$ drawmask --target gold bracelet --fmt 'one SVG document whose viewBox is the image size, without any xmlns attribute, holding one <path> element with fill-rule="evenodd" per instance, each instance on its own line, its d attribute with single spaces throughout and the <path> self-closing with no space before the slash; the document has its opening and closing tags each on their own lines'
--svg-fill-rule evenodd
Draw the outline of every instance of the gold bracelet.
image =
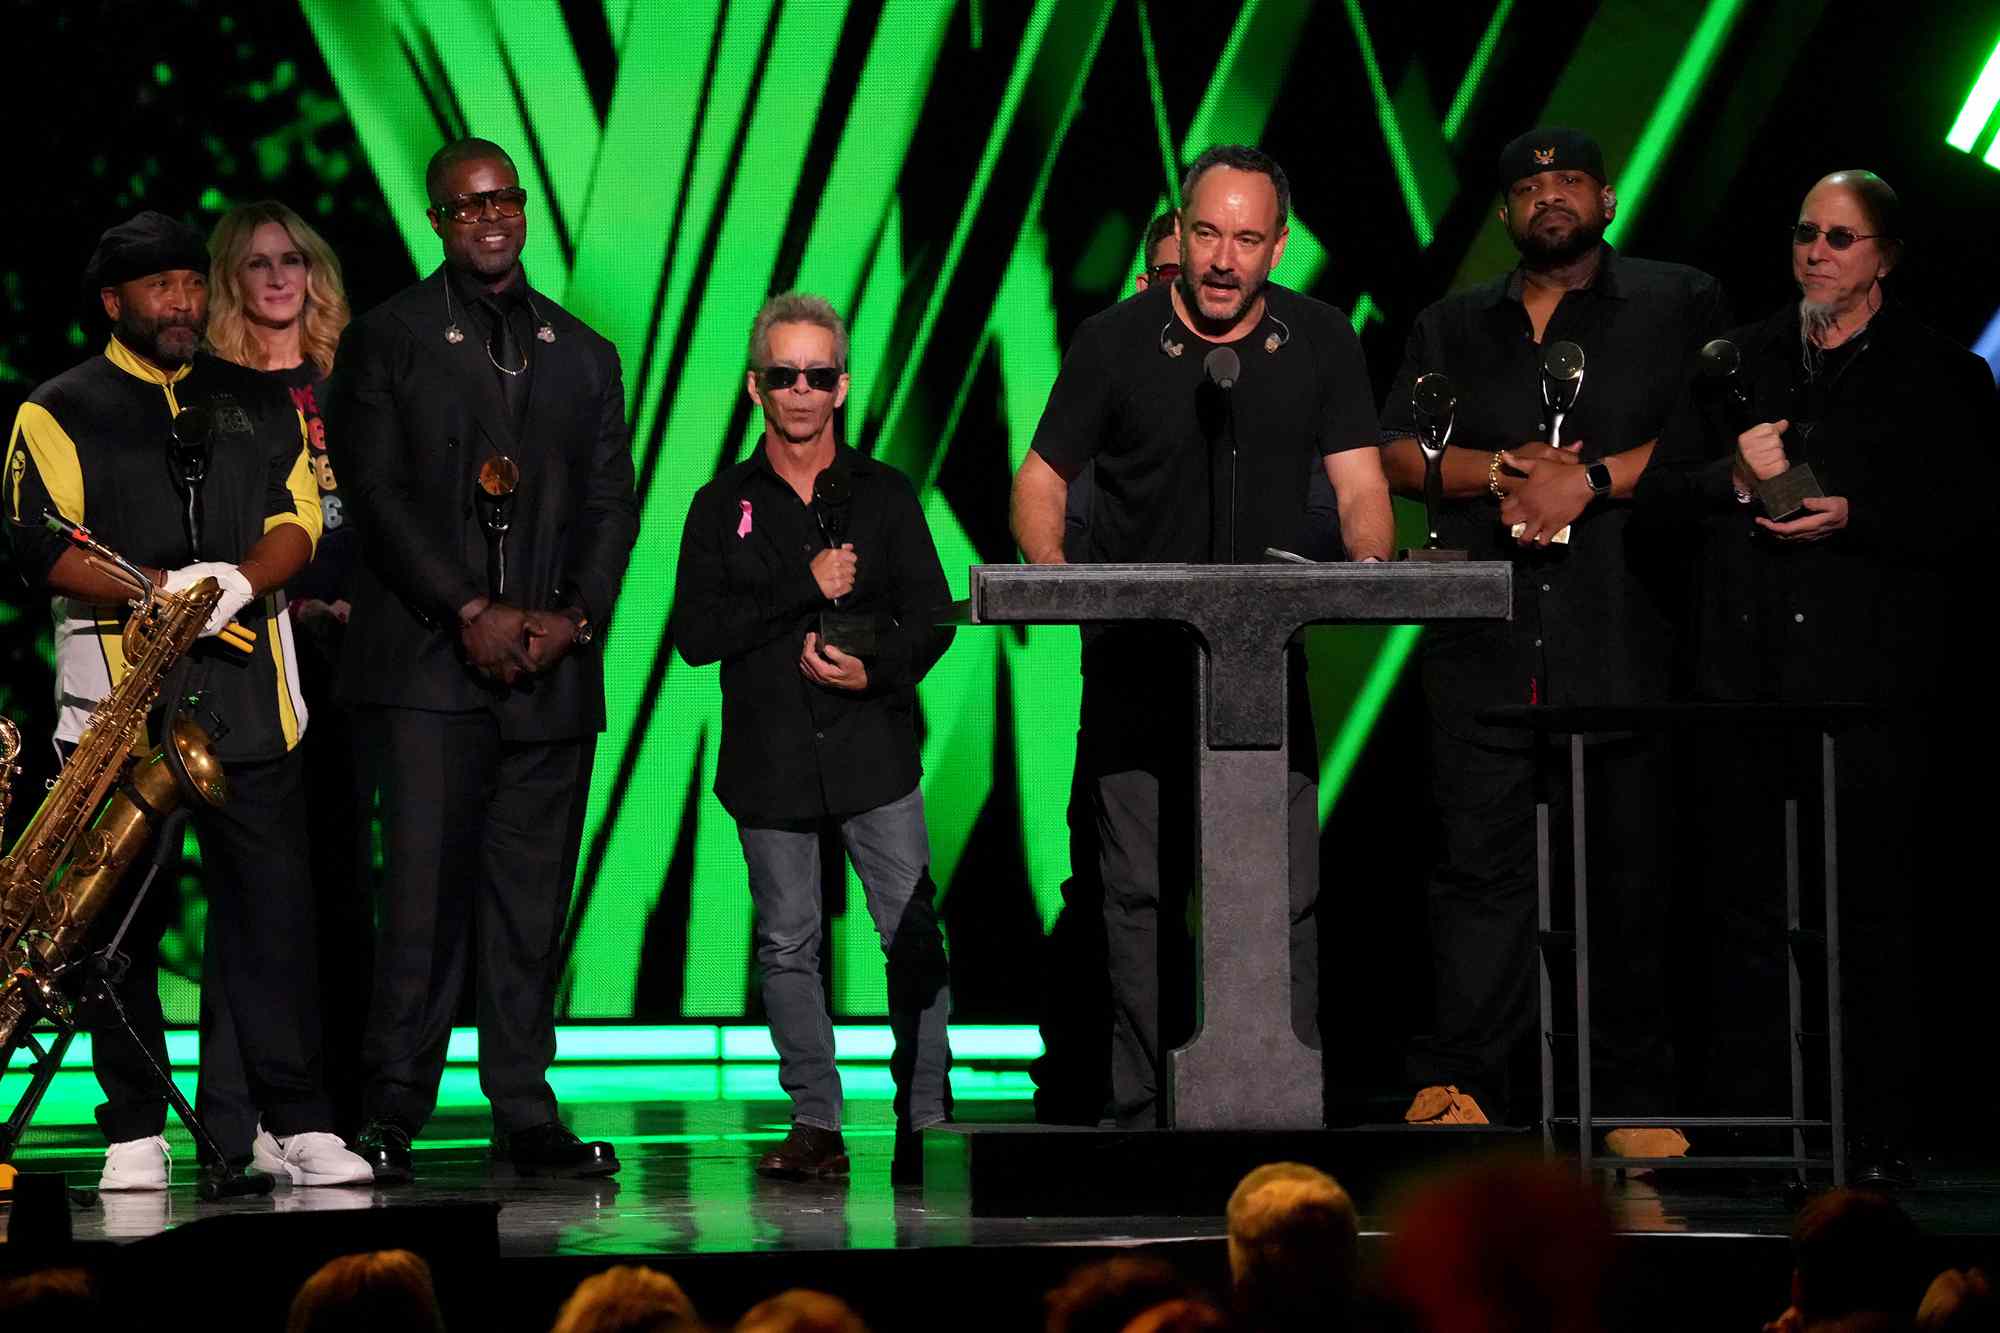
<svg viewBox="0 0 2000 1333">
<path fill-rule="evenodd" d="M 1502 459 L 1502 451 L 1496 450 L 1491 456 L 1488 469 L 1488 488 L 1491 494 L 1497 499 L 1505 499 L 1505 494 L 1500 487 L 1499 476 Z"/>
</svg>

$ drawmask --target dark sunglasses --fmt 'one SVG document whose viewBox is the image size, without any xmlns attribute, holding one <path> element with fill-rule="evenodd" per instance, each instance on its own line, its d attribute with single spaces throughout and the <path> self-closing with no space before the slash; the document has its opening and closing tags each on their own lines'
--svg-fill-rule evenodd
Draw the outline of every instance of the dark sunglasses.
<svg viewBox="0 0 2000 1333">
<path fill-rule="evenodd" d="M 526 190 L 518 186 L 457 196 L 436 204 L 437 211 L 456 222 L 471 223 L 479 221 L 484 215 L 489 204 L 499 216 L 508 218 L 522 216 L 528 196 Z"/>
<path fill-rule="evenodd" d="M 1823 235 L 1829 247 L 1837 251 L 1844 251 L 1858 240 L 1882 238 L 1885 234 L 1871 234 L 1857 233 L 1844 226 L 1837 226 L 1823 230 L 1814 223 L 1802 221 L 1795 224 L 1792 230 L 1793 245 L 1809 246 Z"/>
<path fill-rule="evenodd" d="M 1171 281 L 1179 276 L 1182 271 L 1182 264 L 1175 262 L 1165 262 L 1151 267 L 1147 270 L 1147 274 L 1149 282 Z"/>
<path fill-rule="evenodd" d="M 763 368 L 758 374 L 764 388 L 773 391 L 790 389 L 802 374 L 811 391 L 830 392 L 836 389 L 842 372 L 837 367 L 823 366 L 804 368 L 774 365 Z"/>
</svg>

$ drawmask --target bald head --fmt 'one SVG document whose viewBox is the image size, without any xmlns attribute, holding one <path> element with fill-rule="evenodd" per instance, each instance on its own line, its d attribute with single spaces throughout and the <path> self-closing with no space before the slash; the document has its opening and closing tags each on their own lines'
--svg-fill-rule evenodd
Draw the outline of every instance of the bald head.
<svg viewBox="0 0 2000 1333">
<path fill-rule="evenodd" d="M 1838 190 L 1852 196 L 1868 220 L 1868 229 L 1884 239 L 1884 247 L 1902 245 L 1902 202 L 1887 182 L 1872 172 L 1852 168 L 1822 176 L 1806 194 L 1808 200 L 1822 190 Z"/>
</svg>

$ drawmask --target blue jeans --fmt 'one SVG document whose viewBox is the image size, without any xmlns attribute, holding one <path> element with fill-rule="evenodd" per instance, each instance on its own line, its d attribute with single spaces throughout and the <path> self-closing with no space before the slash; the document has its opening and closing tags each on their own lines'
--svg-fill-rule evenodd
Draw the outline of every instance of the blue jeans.
<svg viewBox="0 0 2000 1333">
<path fill-rule="evenodd" d="M 946 1119 L 949 1005 L 948 965 L 937 917 L 921 791 L 915 789 L 900 799 L 839 821 L 840 835 L 858 875 L 886 957 L 898 1127 L 919 1129 Z M 842 1093 L 835 1062 L 834 1040 L 818 966 L 822 928 L 819 833 L 812 825 L 777 827 L 739 825 L 756 917 L 756 943 L 765 1009 L 780 1063 L 780 1082 L 794 1103 L 793 1122 L 828 1130 L 841 1127 Z"/>
</svg>

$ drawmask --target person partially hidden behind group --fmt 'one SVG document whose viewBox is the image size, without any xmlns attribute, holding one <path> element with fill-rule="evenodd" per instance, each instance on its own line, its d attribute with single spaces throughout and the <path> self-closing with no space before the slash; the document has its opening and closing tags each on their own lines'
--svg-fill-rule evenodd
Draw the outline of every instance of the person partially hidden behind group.
<svg viewBox="0 0 2000 1333">
<path fill-rule="evenodd" d="M 360 876 L 368 819 L 356 800 L 351 727 L 331 688 L 348 606 L 345 587 L 355 548 L 326 448 L 322 401 L 349 312 L 340 266 L 330 246 L 303 218 L 282 203 L 266 201 L 231 208 L 211 230 L 207 344 L 214 355 L 256 372 L 297 409 L 304 423 L 307 458 L 319 496 L 323 528 L 312 558 L 286 585 L 300 691 L 315 722 L 300 743 L 305 812 L 311 830 L 313 895 L 316 907 L 323 1059 L 338 1132 L 350 1134 L 360 1127 L 359 1051 L 372 940 Z M 201 991 L 201 1031 L 205 1055 L 196 1103 L 203 1120 L 226 1154 L 249 1154 L 256 1116 L 238 1048 L 237 1025 L 220 975 L 208 978 Z"/>
</svg>

